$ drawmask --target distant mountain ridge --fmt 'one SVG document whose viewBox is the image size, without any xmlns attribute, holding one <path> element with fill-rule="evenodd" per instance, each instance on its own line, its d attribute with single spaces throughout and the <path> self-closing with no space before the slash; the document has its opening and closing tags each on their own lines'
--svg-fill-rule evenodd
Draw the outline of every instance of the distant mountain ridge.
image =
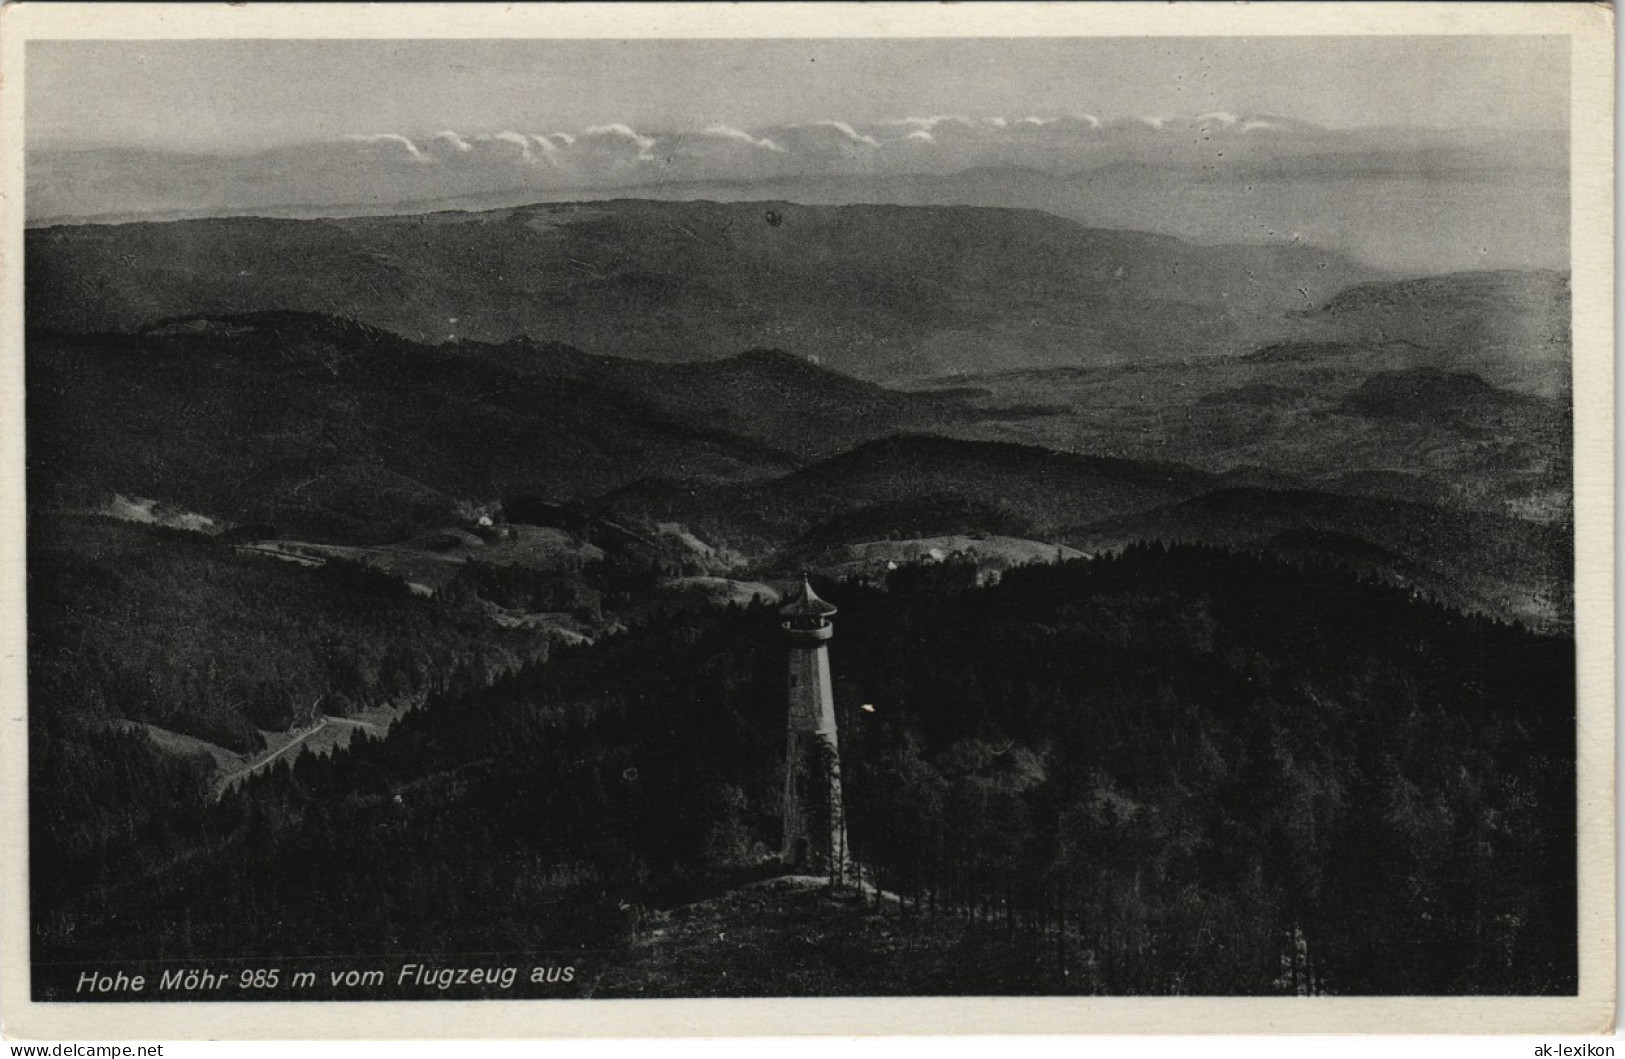
<svg viewBox="0 0 1625 1059">
<path fill-rule="evenodd" d="M 580 130 L 576 136 L 441 132 L 434 136 L 370 135 L 221 156 L 114 147 L 84 150 L 39 147 L 28 151 L 26 204 L 30 226 L 242 216 L 330 218 L 515 207 L 536 202 L 593 201 L 621 198 L 1020 208 L 1041 210 L 1091 227 L 1155 231 L 1200 243 L 1302 243 L 1353 255 L 1372 266 L 1414 275 L 1478 268 L 1568 267 L 1568 135 L 1561 129 L 1368 127 L 1333 129 L 1275 114 L 1213 113 L 1137 118 L 939 116 L 873 123 L 816 122 L 721 135 L 671 132 L 629 136 L 620 127 Z"/>
<path fill-rule="evenodd" d="M 1298 246 L 1200 246 L 1146 233 L 1090 229 L 1040 212 L 963 207 L 815 206 L 626 200 L 457 214 L 313 221 L 238 219 L 34 229 L 27 234 L 28 320 L 32 327 L 65 332 L 131 332 L 185 314 L 234 315 L 267 310 L 297 310 L 352 318 L 422 343 L 464 338 L 497 343 L 525 335 L 634 359 L 690 362 L 749 347 L 781 347 L 861 377 L 878 378 L 968 370 L 1244 352 L 1287 311 L 1321 304 L 1345 287 L 1381 276 L 1335 254 Z"/>
</svg>

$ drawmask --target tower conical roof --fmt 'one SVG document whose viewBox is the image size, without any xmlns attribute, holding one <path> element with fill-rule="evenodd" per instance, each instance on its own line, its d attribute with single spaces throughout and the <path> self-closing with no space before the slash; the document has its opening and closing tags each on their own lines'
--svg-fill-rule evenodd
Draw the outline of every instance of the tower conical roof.
<svg viewBox="0 0 1625 1059">
<path fill-rule="evenodd" d="M 781 614 L 791 617 L 825 617 L 837 613 L 837 608 L 821 598 L 814 592 L 807 577 L 804 574 L 799 595 L 781 608 Z"/>
</svg>

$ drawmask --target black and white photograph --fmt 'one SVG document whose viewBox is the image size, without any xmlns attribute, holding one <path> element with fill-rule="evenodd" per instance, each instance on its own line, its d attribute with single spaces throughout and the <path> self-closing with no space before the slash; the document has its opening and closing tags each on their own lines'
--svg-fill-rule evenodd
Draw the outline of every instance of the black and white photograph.
<svg viewBox="0 0 1625 1059">
<path fill-rule="evenodd" d="M 1593 5 L 1338 5 L 1135 5 L 1028 5 L 850 5 L 472 5 L 468 32 L 435 5 L 331 5 L 332 32 L 300 5 L 220 6 L 192 33 L 183 13 L 7 12 L 8 244 L 8 522 L 7 794 L 9 988 L 41 1019 L 113 1006 L 186 1018 L 258 1003 L 317 1019 L 340 1003 L 575 1013 L 601 1001 L 952 999 L 980 1010 L 1042 997 L 1074 1033 L 1103 999 L 1276 1000 L 1347 1014 L 1347 1000 L 1496 999 L 1476 1019 L 1536 998 L 1549 1024 L 1595 1033 L 1612 1024 L 1614 980 L 1611 201 L 1611 100 L 1579 104 L 1584 79 L 1612 78 L 1612 17 Z"/>
</svg>

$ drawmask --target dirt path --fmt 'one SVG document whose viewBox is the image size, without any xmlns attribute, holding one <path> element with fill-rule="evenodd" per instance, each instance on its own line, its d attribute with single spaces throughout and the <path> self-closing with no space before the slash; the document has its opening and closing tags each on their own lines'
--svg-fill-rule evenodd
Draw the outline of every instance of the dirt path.
<svg viewBox="0 0 1625 1059">
<path fill-rule="evenodd" d="M 332 729 L 333 741 L 326 744 L 319 742 L 314 745 L 313 752 L 326 753 L 346 745 L 354 732 L 361 731 L 374 738 L 386 738 L 393 723 L 423 700 L 418 696 L 409 696 L 386 707 L 375 707 L 365 711 L 363 717 L 346 717 L 322 714 L 311 726 L 290 736 L 287 742 L 263 757 L 221 775 L 215 780 L 214 794 L 217 799 L 243 779 L 269 766 L 285 755 L 305 745 L 326 730 Z M 312 709 L 321 703 L 319 699 Z"/>
<path fill-rule="evenodd" d="M 327 724 L 352 727 L 366 730 L 371 734 L 386 735 L 389 727 L 371 722 L 349 718 L 324 715 L 323 722 Z"/>
<path fill-rule="evenodd" d="M 334 718 L 324 716 L 316 724 L 294 736 L 289 742 L 265 757 L 237 771 L 228 774 L 218 781 L 216 791 L 217 798 L 239 781 L 265 768 L 292 749 L 301 746 L 305 741 L 325 728 Z"/>
</svg>

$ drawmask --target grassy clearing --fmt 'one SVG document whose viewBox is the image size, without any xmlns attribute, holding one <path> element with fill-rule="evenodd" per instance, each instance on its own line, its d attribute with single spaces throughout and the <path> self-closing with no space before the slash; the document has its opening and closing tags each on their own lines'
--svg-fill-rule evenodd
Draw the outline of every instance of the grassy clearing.
<svg viewBox="0 0 1625 1059">
<path fill-rule="evenodd" d="M 1000 924 L 900 913 L 894 900 L 883 899 L 878 909 L 872 894 L 830 889 L 822 878 L 788 875 L 745 886 L 716 898 L 644 917 L 625 963 L 606 971 L 594 984 L 594 995 L 604 997 L 966 995 L 1070 992 L 1054 970 Z"/>
</svg>

